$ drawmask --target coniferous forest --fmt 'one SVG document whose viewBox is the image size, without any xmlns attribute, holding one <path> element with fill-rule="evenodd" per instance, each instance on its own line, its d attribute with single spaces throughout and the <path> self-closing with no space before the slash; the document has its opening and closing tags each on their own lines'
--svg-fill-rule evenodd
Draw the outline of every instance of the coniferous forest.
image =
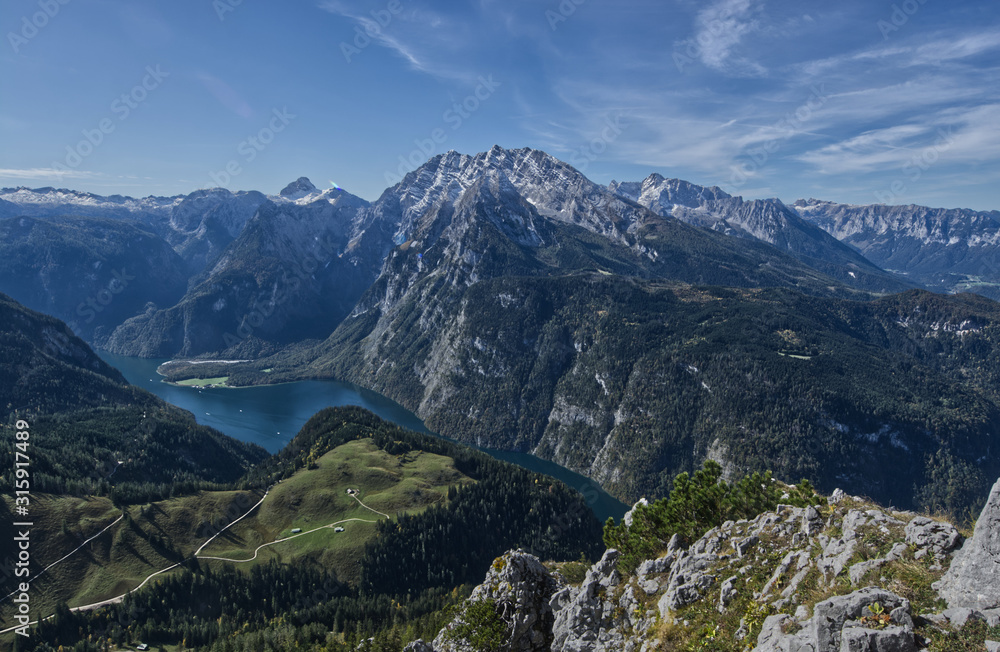
<svg viewBox="0 0 1000 652">
<path fill-rule="evenodd" d="M 601 551 L 601 528 L 582 496 L 561 483 L 452 442 L 402 429 L 360 408 L 331 408 L 316 414 L 282 452 L 261 462 L 241 479 L 221 486 L 233 488 L 264 488 L 289 477 L 334 448 L 359 439 L 370 439 L 379 449 L 398 456 L 417 450 L 453 458 L 456 468 L 477 482 L 449 489 L 447 503 L 380 523 L 361 560 L 361 583 L 352 587 L 318 564 L 283 565 L 273 561 L 247 570 L 229 567 L 215 568 L 191 558 L 184 562 L 184 571 L 167 576 L 128 596 L 123 603 L 97 611 L 74 613 L 60 606 L 54 618 L 38 628 L 25 650 L 54 650 L 65 644 L 80 650 L 103 650 L 106 645 L 133 643 L 195 646 L 221 650 L 264 649 L 281 650 L 296 646 L 327 645 L 336 650 L 347 649 L 376 634 L 391 649 L 400 636 L 433 635 L 448 616 L 447 607 L 458 604 L 501 553 L 517 547 L 549 560 L 595 560 Z"/>
</svg>

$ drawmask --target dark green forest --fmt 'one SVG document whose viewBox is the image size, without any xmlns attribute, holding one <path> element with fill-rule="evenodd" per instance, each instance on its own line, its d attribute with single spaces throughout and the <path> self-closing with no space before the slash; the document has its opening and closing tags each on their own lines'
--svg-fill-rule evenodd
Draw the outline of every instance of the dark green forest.
<svg viewBox="0 0 1000 652">
<path fill-rule="evenodd" d="M 185 561 L 186 571 L 152 583 L 117 605 L 95 612 L 74 614 L 61 607 L 55 618 L 38 629 L 27 649 L 50 650 L 67 643 L 81 650 L 100 650 L 106 641 L 199 646 L 233 651 L 270 642 L 270 649 L 287 649 L 295 644 L 325 644 L 330 630 L 342 636 L 331 649 L 352 649 L 356 643 L 377 633 L 390 642 L 406 634 L 432 636 L 444 623 L 443 607 L 458 604 L 484 575 L 494 559 L 510 548 L 522 548 L 548 560 L 596 559 L 601 551 L 601 529 L 582 496 L 559 482 L 454 443 L 402 429 L 360 408 L 331 408 L 316 414 L 282 452 L 267 459 L 235 484 L 244 487 L 263 487 L 290 475 L 340 444 L 369 437 L 380 449 L 397 456 L 417 449 L 453 458 L 458 469 L 478 482 L 450 489 L 447 504 L 382 523 L 361 559 L 361 586 L 348 586 L 316 564 L 255 566 L 250 572 L 230 569 L 213 570 L 193 560 Z"/>
<path fill-rule="evenodd" d="M 0 409 L 0 491 L 10 494 L 13 488 L 15 419 L 23 419 L 29 424 L 32 491 L 61 494 L 111 496 L 118 504 L 134 504 L 234 483 L 251 467 L 267 457 L 267 452 L 258 446 L 237 441 L 210 428 L 198 425 L 193 416 L 126 382 L 119 372 L 104 362 L 62 322 L 28 309 L 0 294 L 0 394 L 7 402 Z"/>
</svg>

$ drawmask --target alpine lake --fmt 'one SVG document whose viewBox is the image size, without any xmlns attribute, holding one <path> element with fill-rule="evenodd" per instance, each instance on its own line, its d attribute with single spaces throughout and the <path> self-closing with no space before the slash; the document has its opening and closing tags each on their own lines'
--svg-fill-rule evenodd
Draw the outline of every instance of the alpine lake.
<svg viewBox="0 0 1000 652">
<path fill-rule="evenodd" d="M 387 420 L 407 429 L 435 436 L 416 415 L 384 396 L 354 384 L 330 380 L 298 382 L 241 388 L 180 386 L 164 382 L 156 369 L 167 360 L 126 357 L 99 351 L 100 357 L 121 372 L 130 383 L 151 392 L 167 402 L 193 413 L 198 423 L 211 427 L 238 440 L 256 443 L 273 454 L 283 448 L 315 413 L 327 407 L 360 406 Z M 629 507 L 605 492 L 596 482 L 556 464 L 525 453 L 478 448 L 493 457 L 557 479 L 581 492 L 601 523 L 610 517 L 620 520 Z"/>
</svg>

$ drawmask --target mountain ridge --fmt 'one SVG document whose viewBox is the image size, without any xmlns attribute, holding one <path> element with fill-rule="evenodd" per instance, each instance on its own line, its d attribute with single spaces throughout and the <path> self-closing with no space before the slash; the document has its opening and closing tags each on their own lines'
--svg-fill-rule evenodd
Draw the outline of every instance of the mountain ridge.
<svg viewBox="0 0 1000 652">
<path fill-rule="evenodd" d="M 854 205 L 812 199 L 796 201 L 792 206 L 803 218 L 814 223 L 845 243 L 855 247 L 874 263 L 884 268 L 891 269 L 929 288 L 941 291 L 974 291 L 994 299 L 1000 299 L 1000 212 L 934 208 L 922 206 Z"/>
<path fill-rule="evenodd" d="M 883 293 L 908 289 L 911 284 L 880 269 L 852 247 L 842 243 L 821 228 L 803 219 L 778 199 L 758 199 L 746 201 L 729 195 L 716 187 L 707 188 L 677 179 L 667 179 L 658 174 L 652 174 L 641 182 L 611 183 L 608 189 L 631 199 L 664 217 L 674 217 L 693 225 L 701 226 L 734 236 L 754 238 L 786 251 L 801 261 L 836 278 L 843 283 L 871 291 Z"/>
</svg>

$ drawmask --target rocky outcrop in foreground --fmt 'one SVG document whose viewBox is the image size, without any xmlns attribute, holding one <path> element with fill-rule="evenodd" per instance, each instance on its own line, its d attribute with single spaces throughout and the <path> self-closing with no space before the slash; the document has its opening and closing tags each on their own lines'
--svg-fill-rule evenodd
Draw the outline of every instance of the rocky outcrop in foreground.
<svg viewBox="0 0 1000 652">
<path fill-rule="evenodd" d="M 962 548 L 956 556 L 948 571 L 934 587 L 952 609 L 992 610 L 1000 607 L 1000 480 L 994 486 L 986 505 L 977 521 L 973 537 Z"/>
<path fill-rule="evenodd" d="M 553 616 L 550 604 L 551 597 L 563 584 L 561 579 L 550 574 L 535 556 L 518 551 L 507 553 L 495 560 L 484 582 L 473 590 L 470 602 L 489 602 L 495 609 L 496 615 L 505 627 L 504 639 L 508 650 L 519 651 L 548 650 L 552 639 Z M 435 638 L 432 650 L 436 652 L 470 652 L 477 649 L 455 632 L 464 621 L 463 616 L 459 616 Z M 474 628 L 478 623 L 470 623 Z"/>
<path fill-rule="evenodd" d="M 644 652 L 712 646 L 712 639 L 743 641 L 742 648 L 756 652 L 915 652 L 928 648 L 927 632 L 957 629 L 973 618 L 1000 626 L 1000 486 L 998 481 L 968 543 L 951 524 L 910 513 L 883 509 L 837 490 L 825 506 L 799 508 L 785 505 L 750 520 L 728 522 L 712 530 L 686 548 L 675 535 L 660 557 L 643 562 L 632 572 L 626 572 L 619 551 L 609 550 L 589 569 L 580 585 L 567 584 L 558 570 L 551 570 L 523 551 L 510 551 L 500 558 L 466 605 L 490 599 L 502 624 L 496 631 L 495 649 L 540 652 Z M 483 648 L 453 636 L 465 622 L 460 615 L 430 644 L 419 641 L 405 648 L 409 652 L 465 652 Z M 942 598 L 949 608 L 939 611 Z"/>
</svg>

